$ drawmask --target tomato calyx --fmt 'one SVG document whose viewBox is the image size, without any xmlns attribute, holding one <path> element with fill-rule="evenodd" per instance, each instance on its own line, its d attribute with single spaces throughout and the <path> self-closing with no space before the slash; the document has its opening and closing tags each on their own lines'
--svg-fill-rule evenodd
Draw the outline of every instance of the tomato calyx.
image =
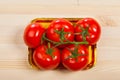
<svg viewBox="0 0 120 80">
<path fill-rule="evenodd" d="M 52 57 L 53 59 L 54 57 L 54 55 L 52 53 L 54 52 L 53 48 L 50 47 L 50 43 L 48 43 L 48 48 L 46 48 L 46 53 Z"/>
<path fill-rule="evenodd" d="M 75 33 L 75 35 L 80 35 L 81 33 L 83 41 L 87 41 L 86 40 L 87 35 L 89 37 L 90 36 L 88 31 L 89 27 L 89 25 L 86 26 L 86 28 L 82 28 L 84 27 L 80 25 L 78 25 L 79 27 L 82 31 L 78 33 Z"/>
<path fill-rule="evenodd" d="M 81 33 L 82 35 L 83 41 L 86 41 L 86 36 L 89 36 L 88 27 L 85 29 L 81 27 L 82 31 Z"/>
<path fill-rule="evenodd" d="M 67 34 L 69 34 L 69 32 L 65 32 L 63 27 L 59 32 L 59 30 L 55 30 L 56 33 L 59 34 L 60 38 L 60 42 L 64 42 L 66 39 L 64 36 Z"/>
<path fill-rule="evenodd" d="M 68 48 L 67 48 L 71 53 L 72 54 L 65 59 L 73 58 L 77 61 L 76 62 L 78 61 L 78 57 L 81 56 L 85 56 L 85 54 L 79 54 L 78 49 L 78 45 L 75 45 L 75 46 L 74 50 L 72 50 Z"/>
<path fill-rule="evenodd" d="M 71 53 L 72 54 L 65 59 L 66 60 L 72 58 L 73 58 L 77 61 L 78 61 L 77 58 L 77 57 L 81 55 L 79 54 L 78 53 L 78 48 L 77 47 L 73 50 L 69 50 L 71 49 L 67 48 Z"/>
</svg>

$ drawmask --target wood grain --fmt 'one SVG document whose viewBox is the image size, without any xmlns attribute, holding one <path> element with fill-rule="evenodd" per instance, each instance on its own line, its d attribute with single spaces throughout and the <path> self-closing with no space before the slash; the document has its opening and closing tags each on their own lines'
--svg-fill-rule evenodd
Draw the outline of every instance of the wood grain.
<svg viewBox="0 0 120 80">
<path fill-rule="evenodd" d="M 31 80 L 35 79 L 38 80 L 42 79 L 43 80 L 48 80 L 49 77 L 52 80 L 68 80 L 66 79 L 73 80 L 81 80 L 79 79 L 86 80 L 120 80 L 120 75 L 119 77 L 120 71 L 120 36 L 119 38 L 120 32 L 120 5 L 118 4 L 116 5 L 111 3 L 110 5 L 104 5 L 100 4 L 103 6 L 96 5 L 92 5 L 88 4 L 86 7 L 86 5 L 66 6 L 44 6 L 36 5 L 36 6 L 31 4 L 25 5 L 19 6 L 21 5 L 12 5 L 6 6 L 1 4 L 0 11 L 0 62 L 0 79 L 2 80 L 6 80 L 10 79 L 17 80 L 21 79 L 24 80 L 28 79 Z M 33 19 L 39 17 L 92 17 L 94 18 L 100 23 L 102 31 L 101 38 L 97 45 L 97 62 L 96 66 L 89 70 L 83 71 L 74 72 L 55 70 L 57 71 L 41 71 L 33 70 L 28 63 L 27 59 L 28 57 L 27 47 L 25 45 L 22 38 L 24 29 L 27 24 Z"/>
</svg>

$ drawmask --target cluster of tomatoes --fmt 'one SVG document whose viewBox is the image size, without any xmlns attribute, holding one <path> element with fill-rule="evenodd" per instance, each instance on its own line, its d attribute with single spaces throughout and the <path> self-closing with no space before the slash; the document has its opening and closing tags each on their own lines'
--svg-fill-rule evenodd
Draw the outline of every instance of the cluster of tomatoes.
<svg viewBox="0 0 120 80">
<path fill-rule="evenodd" d="M 33 57 L 32 55 L 34 63 L 41 69 L 46 70 L 52 69 L 56 69 L 60 63 L 62 63 L 64 67 L 70 70 L 80 70 L 85 68 L 88 63 L 89 60 L 88 55 L 89 57 L 88 47 L 89 45 L 93 45 L 96 44 L 99 39 L 101 33 L 101 29 L 100 26 L 97 21 L 92 18 L 84 18 L 79 20 L 74 24 L 72 24 L 69 20 L 61 18 L 60 18 L 52 21 L 48 27 L 49 28 L 45 28 L 40 22 L 31 23 L 25 28 L 24 35 L 24 41 L 26 45 L 30 48 L 34 48 Z"/>
</svg>

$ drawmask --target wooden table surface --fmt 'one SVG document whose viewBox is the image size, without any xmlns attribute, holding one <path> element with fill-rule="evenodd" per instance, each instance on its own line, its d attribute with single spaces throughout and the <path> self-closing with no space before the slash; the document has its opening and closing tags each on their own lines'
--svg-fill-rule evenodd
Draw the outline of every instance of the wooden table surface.
<svg viewBox="0 0 120 80">
<path fill-rule="evenodd" d="M 89 1 L 87 0 L 83 1 L 77 0 L 70 0 L 66 0 L 64 4 L 62 5 L 63 2 L 60 3 L 56 1 L 56 4 L 51 2 L 46 2 L 44 1 L 40 6 L 40 2 L 42 2 L 42 0 L 38 3 L 33 0 L 30 1 L 29 5 L 26 0 L 25 4 L 23 0 L 22 0 L 13 4 L 14 0 L 8 0 L 8 2 L 2 1 L 0 1 L 0 53 L 0 80 L 11 80 L 9 79 L 16 80 L 24 80 L 28 79 L 31 80 L 120 80 L 120 0 L 101 0 L 97 2 L 97 0 L 93 0 Z M 73 72 L 56 70 L 48 71 L 40 71 L 32 69 L 29 64 L 27 58 L 28 60 L 28 54 L 26 44 L 25 46 L 22 37 L 25 26 L 31 21 L 29 20 L 40 17 L 38 18 L 49 17 L 90 17 L 94 18 L 100 23 L 102 30 L 101 38 L 97 45 L 97 62 L 96 66 L 90 69 L 85 71 L 81 71 Z M 45 0 L 48 1 L 50 0 Z M 56 0 L 51 0 L 54 1 Z M 69 3 L 66 2 L 68 1 Z"/>
</svg>

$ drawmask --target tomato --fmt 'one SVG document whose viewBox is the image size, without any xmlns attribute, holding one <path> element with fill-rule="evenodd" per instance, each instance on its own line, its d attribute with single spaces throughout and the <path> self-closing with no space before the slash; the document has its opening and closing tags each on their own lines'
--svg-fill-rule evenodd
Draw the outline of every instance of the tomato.
<svg viewBox="0 0 120 80">
<path fill-rule="evenodd" d="M 24 41 L 27 46 L 31 48 L 35 48 L 40 45 L 42 36 L 45 31 L 45 28 L 41 25 L 38 23 L 32 23 L 28 25 L 25 29 L 23 39 L 24 37 Z"/>
<path fill-rule="evenodd" d="M 33 60 L 38 67 L 43 70 L 47 69 L 46 70 L 54 69 L 59 65 L 60 61 L 60 53 L 59 49 L 55 48 L 56 47 L 52 48 L 47 47 L 49 46 L 44 45 L 40 45 L 38 48 L 37 47 L 33 53 Z"/>
<path fill-rule="evenodd" d="M 71 45 L 69 46 L 64 49 L 63 49 L 61 57 L 63 66 L 68 69 L 73 71 L 80 70 L 84 68 L 85 68 L 88 63 L 88 53 L 89 55 L 88 51 L 88 47 L 84 45 L 80 45 L 76 46 L 75 45 Z"/>
<path fill-rule="evenodd" d="M 74 28 L 72 24 L 72 23 L 65 19 L 60 18 L 60 19 L 53 20 L 49 26 L 46 33 L 47 38 L 51 40 L 57 42 L 59 42 L 62 41 L 60 42 L 65 41 L 73 41 L 74 39 Z"/>
<path fill-rule="evenodd" d="M 99 39 L 101 34 L 101 30 L 100 26 L 97 21 L 92 18 L 82 18 L 84 19 L 80 20 L 76 23 L 75 30 L 76 36 L 75 37 L 76 41 L 84 41 L 84 40 L 88 41 L 89 44 L 92 45 L 96 44 Z"/>
</svg>

